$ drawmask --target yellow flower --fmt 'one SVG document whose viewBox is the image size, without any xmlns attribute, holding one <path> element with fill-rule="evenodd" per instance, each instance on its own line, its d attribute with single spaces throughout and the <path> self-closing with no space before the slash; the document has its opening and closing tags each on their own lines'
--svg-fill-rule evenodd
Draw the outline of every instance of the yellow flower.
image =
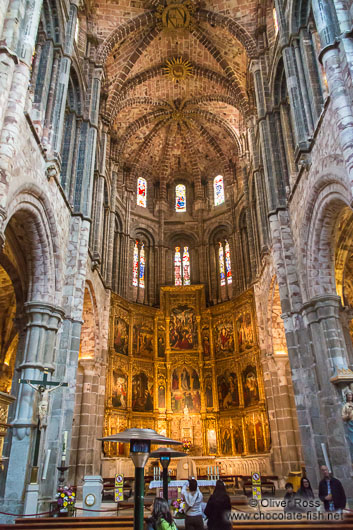
<svg viewBox="0 0 353 530">
<path fill-rule="evenodd" d="M 63 493 L 61 493 L 61 497 L 65 497 L 65 494 Z"/>
<path fill-rule="evenodd" d="M 68 503 L 65 501 L 64 500 L 63 506 L 66 507 Z"/>
<path fill-rule="evenodd" d="M 75 492 L 74 493 L 73 491 L 72 496 L 75 496 Z"/>
</svg>

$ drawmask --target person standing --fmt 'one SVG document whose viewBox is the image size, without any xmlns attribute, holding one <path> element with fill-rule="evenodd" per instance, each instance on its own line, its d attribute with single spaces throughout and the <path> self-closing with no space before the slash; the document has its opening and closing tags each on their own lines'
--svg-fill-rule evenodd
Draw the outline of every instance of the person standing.
<svg viewBox="0 0 353 530">
<path fill-rule="evenodd" d="M 295 506 L 295 494 L 293 486 L 293 484 L 289 482 L 285 484 L 285 488 L 286 492 L 284 498 L 285 503 L 284 512 L 287 513 L 292 513 L 296 511 Z"/>
<path fill-rule="evenodd" d="M 344 489 L 340 481 L 337 479 L 331 476 L 327 466 L 321 466 L 321 470 L 323 477 L 319 484 L 319 496 L 320 500 L 324 503 L 325 510 L 328 512 L 341 511 L 345 508 L 346 504 L 346 497 Z"/>
<path fill-rule="evenodd" d="M 201 492 L 198 487 L 196 479 L 192 478 L 186 483 L 184 485 L 181 492 L 184 498 L 186 504 L 185 513 L 185 530 L 204 530 L 203 517 L 202 506 L 203 496 Z"/>
<path fill-rule="evenodd" d="M 299 501 L 297 506 L 297 510 L 304 513 L 312 510 L 312 507 L 308 501 L 315 499 L 309 480 L 305 477 L 303 477 L 300 483 L 300 487 L 296 493 L 296 497 Z"/>
<path fill-rule="evenodd" d="M 223 481 L 217 480 L 215 488 L 213 493 L 209 499 L 204 512 L 208 519 L 207 526 L 209 530 L 231 530 L 232 526 L 229 520 L 226 519 L 231 510 L 231 505 L 230 498 L 226 491 Z"/>
</svg>

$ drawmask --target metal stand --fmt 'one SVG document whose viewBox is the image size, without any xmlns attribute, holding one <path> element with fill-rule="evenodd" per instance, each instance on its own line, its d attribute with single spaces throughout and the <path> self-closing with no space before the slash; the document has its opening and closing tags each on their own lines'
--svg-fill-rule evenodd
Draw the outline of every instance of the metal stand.
<svg viewBox="0 0 353 530">
<path fill-rule="evenodd" d="M 134 530 L 143 530 L 144 522 L 144 467 L 135 467 L 135 495 L 134 518 Z"/>
<path fill-rule="evenodd" d="M 63 487 L 63 483 L 65 482 L 65 472 L 70 468 L 66 466 L 58 466 L 57 468 L 60 474 L 59 473 L 58 481 L 58 485 L 59 487 Z"/>
</svg>

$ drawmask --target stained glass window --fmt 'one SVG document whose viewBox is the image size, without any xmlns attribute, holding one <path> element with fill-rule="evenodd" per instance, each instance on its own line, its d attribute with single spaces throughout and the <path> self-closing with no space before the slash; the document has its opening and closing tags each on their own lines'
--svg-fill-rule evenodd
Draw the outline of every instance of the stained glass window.
<svg viewBox="0 0 353 530">
<path fill-rule="evenodd" d="M 185 185 L 181 184 L 180 184 L 176 186 L 176 205 L 175 207 L 177 212 L 186 212 L 186 189 Z"/>
<path fill-rule="evenodd" d="M 183 255 L 183 284 L 186 285 L 190 285 L 190 264 L 189 249 L 186 245 L 184 248 Z"/>
<path fill-rule="evenodd" d="M 136 239 L 135 243 L 133 255 L 133 286 L 138 286 L 138 273 L 139 259 L 138 242 Z"/>
<path fill-rule="evenodd" d="M 140 258 L 139 277 L 139 284 L 140 288 L 144 288 L 145 286 L 145 254 L 144 245 L 142 242 L 140 252 Z"/>
<path fill-rule="evenodd" d="M 221 286 L 224 286 L 226 283 L 225 272 L 224 259 L 224 255 L 223 246 L 221 242 L 219 242 L 219 248 L 218 252 L 219 256 L 219 264 L 220 276 Z"/>
<path fill-rule="evenodd" d="M 224 192 L 223 175 L 219 175 L 215 177 L 214 182 L 214 196 L 215 206 L 219 205 L 223 203 L 225 199 Z"/>
<path fill-rule="evenodd" d="M 181 272 L 182 274 L 181 267 L 181 260 L 180 247 L 175 247 L 174 267 L 175 275 L 175 285 L 182 285 L 182 279 Z"/>
<path fill-rule="evenodd" d="M 225 262 L 226 270 L 227 282 L 228 284 L 232 283 L 232 275 L 231 266 L 230 249 L 229 244 L 227 240 L 225 240 Z"/>
<path fill-rule="evenodd" d="M 145 179 L 141 177 L 139 177 L 137 183 L 137 205 L 144 207 L 146 207 L 147 191 L 147 183 Z"/>
</svg>

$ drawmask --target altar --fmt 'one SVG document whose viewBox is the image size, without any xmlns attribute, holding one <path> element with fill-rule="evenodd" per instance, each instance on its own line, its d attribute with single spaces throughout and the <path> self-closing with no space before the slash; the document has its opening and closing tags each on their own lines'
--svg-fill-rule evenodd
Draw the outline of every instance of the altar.
<svg viewBox="0 0 353 530">
<path fill-rule="evenodd" d="M 186 484 L 187 480 L 171 480 L 168 484 L 168 499 L 175 499 L 180 498 L 181 494 L 180 489 Z M 149 489 L 156 489 L 156 497 L 163 497 L 163 482 L 160 480 L 154 480 L 150 482 Z M 199 488 L 206 487 L 211 487 L 216 485 L 216 480 L 212 479 L 213 480 L 198 480 L 197 482 Z"/>
</svg>

